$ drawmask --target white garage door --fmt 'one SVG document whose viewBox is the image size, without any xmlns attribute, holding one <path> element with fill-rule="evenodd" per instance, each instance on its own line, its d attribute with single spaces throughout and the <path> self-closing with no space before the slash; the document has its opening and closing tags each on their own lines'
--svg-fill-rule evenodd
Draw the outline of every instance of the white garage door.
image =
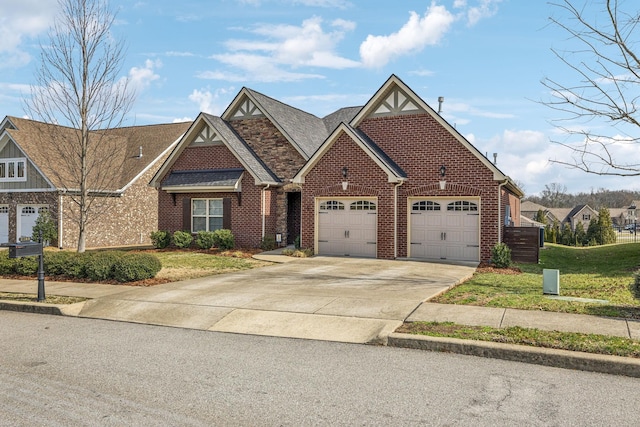
<svg viewBox="0 0 640 427">
<path fill-rule="evenodd" d="M 423 200 L 410 200 L 410 257 L 415 258 L 450 260 L 463 261 L 479 261 L 479 210 L 477 201 L 471 200 L 448 200 L 427 199 Z"/>
<path fill-rule="evenodd" d="M 18 205 L 18 221 L 17 225 L 18 233 L 18 240 L 29 240 L 33 234 L 33 228 L 35 225 L 40 212 L 49 208 L 47 206 L 37 205 Z"/>
<path fill-rule="evenodd" d="M 376 257 L 377 251 L 377 203 L 373 200 L 355 199 L 321 200 L 318 206 L 318 254 L 323 255 L 353 256 L 362 257 Z"/>
<path fill-rule="evenodd" d="M 9 240 L 8 236 L 9 216 L 9 210 L 8 206 L 0 206 L 0 243 L 7 243 Z"/>
</svg>

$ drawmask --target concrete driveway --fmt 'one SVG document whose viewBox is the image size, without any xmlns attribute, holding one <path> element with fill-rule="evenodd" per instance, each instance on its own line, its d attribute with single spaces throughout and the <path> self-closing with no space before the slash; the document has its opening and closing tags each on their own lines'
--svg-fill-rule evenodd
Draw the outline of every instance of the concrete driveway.
<svg viewBox="0 0 640 427">
<path fill-rule="evenodd" d="M 78 315 L 82 317 L 99 318 L 225 332 L 362 343 L 384 342 L 389 334 L 395 329 L 424 301 L 471 276 L 476 266 L 429 263 L 425 262 L 323 257 L 317 256 L 245 271 L 165 284 L 147 288 L 136 288 L 88 301 Z"/>
</svg>

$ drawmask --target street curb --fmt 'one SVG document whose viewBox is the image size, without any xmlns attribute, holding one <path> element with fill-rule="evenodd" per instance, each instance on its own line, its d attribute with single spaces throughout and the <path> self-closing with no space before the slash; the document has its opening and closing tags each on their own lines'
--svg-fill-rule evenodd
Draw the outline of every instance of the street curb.
<svg viewBox="0 0 640 427">
<path fill-rule="evenodd" d="M 595 354 L 573 351 L 541 348 L 518 345 L 451 338 L 434 337 L 419 335 L 393 333 L 388 336 L 388 346 L 452 353 L 499 359 L 561 368 L 640 378 L 640 359 Z"/>
<path fill-rule="evenodd" d="M 56 304 L 38 303 L 15 301 L 10 302 L 0 300 L 0 310 L 30 313 L 54 315 L 67 316 L 77 316 L 84 305 L 86 301 L 73 304 Z"/>
</svg>

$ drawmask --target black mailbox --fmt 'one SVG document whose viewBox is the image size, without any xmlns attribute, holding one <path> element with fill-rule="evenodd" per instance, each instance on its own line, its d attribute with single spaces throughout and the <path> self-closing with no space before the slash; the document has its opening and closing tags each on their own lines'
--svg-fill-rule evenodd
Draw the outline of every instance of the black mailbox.
<svg viewBox="0 0 640 427">
<path fill-rule="evenodd" d="M 9 250 L 9 258 L 18 258 L 28 256 L 39 256 L 43 254 L 42 244 L 37 242 L 21 242 L 19 243 L 14 243 L 8 244 Z"/>
</svg>

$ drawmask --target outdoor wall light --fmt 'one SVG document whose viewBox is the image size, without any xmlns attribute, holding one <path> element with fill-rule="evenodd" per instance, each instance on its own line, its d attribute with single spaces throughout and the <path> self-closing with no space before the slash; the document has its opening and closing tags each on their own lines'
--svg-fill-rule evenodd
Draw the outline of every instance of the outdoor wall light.
<svg viewBox="0 0 640 427">
<path fill-rule="evenodd" d="M 342 168 L 342 177 L 346 179 L 348 174 L 348 169 L 346 166 Z"/>
<path fill-rule="evenodd" d="M 445 177 L 446 172 L 446 168 L 445 165 L 442 165 L 439 170 L 440 174 L 441 177 Z"/>
</svg>

